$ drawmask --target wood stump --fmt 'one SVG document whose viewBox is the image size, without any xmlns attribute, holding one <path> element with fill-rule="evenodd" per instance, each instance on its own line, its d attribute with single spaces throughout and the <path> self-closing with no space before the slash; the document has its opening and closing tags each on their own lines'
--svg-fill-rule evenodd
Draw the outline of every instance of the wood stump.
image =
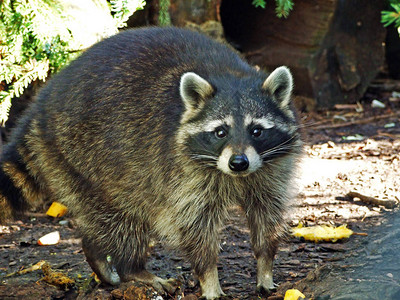
<svg viewBox="0 0 400 300">
<path fill-rule="evenodd" d="M 221 18 L 227 38 L 237 44 L 250 62 L 270 70 L 280 65 L 288 65 L 294 74 L 295 80 L 295 92 L 301 95 L 316 99 L 318 106 L 323 107 L 330 107 L 338 103 L 353 103 L 359 100 L 365 92 L 370 82 L 374 79 L 384 63 L 384 44 L 386 31 L 380 22 L 381 11 L 385 5 L 384 1 L 378 0 L 307 0 L 295 1 L 294 9 L 287 19 L 280 19 L 276 17 L 273 3 L 268 3 L 265 10 L 253 7 L 249 0 L 238 0 L 236 1 L 223 1 L 221 5 Z"/>
</svg>

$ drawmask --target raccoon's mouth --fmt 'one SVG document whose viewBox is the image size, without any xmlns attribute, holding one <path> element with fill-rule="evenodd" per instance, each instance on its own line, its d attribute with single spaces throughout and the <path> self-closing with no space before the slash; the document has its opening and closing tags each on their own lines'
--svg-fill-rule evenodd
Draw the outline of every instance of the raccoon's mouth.
<svg viewBox="0 0 400 300">
<path fill-rule="evenodd" d="M 250 172 L 246 171 L 248 172 L 228 172 L 230 173 L 223 172 L 227 175 L 234 177 L 246 177 L 253 173 L 254 172 Z"/>
<path fill-rule="evenodd" d="M 247 147 L 244 152 L 238 154 L 234 153 L 230 147 L 226 147 L 222 152 L 218 159 L 217 164 L 217 168 L 226 174 L 236 177 L 245 177 L 259 169 L 262 165 L 262 160 L 253 147 Z"/>
</svg>

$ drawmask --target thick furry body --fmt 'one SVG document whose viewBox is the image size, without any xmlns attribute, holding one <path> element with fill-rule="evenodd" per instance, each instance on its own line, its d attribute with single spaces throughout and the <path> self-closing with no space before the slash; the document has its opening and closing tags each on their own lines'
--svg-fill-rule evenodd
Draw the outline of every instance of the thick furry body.
<svg viewBox="0 0 400 300">
<path fill-rule="evenodd" d="M 284 212 L 293 189 L 293 174 L 301 149 L 301 144 L 290 104 L 279 100 L 281 89 L 268 83 L 263 101 L 259 99 L 266 82 L 267 75 L 251 67 L 226 47 L 187 30 L 153 28 L 127 31 L 93 46 L 52 79 L 42 91 L 14 131 L 10 142 L 3 151 L 0 178 L 0 201 L 3 219 L 17 211 L 41 201 L 58 201 L 64 203 L 77 220 L 83 239 L 83 248 L 90 264 L 103 281 L 113 284 L 132 279 L 147 280 L 168 290 L 168 283 L 145 272 L 145 266 L 150 236 L 156 235 L 181 251 L 191 263 L 200 280 L 204 298 L 212 299 L 222 295 L 216 270 L 219 247 L 219 231 L 232 205 L 240 205 L 246 214 L 251 232 L 251 239 L 258 263 L 258 289 L 272 289 L 272 260 L 284 229 Z M 258 169 L 245 175 L 229 174 L 213 160 L 202 161 L 194 152 L 193 138 L 207 123 L 228 118 L 238 122 L 250 114 L 253 118 L 264 117 L 281 120 L 275 124 L 289 136 L 276 156 L 253 165 Z M 236 153 L 234 147 L 230 146 L 229 154 Z M 193 97 L 186 102 L 184 97 Z M 183 74 L 190 72 L 184 80 Z"/>
</svg>

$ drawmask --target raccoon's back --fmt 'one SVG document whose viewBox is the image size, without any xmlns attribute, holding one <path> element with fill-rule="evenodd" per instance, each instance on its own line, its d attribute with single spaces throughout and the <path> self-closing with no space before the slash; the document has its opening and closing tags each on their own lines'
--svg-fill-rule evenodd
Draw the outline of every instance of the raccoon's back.
<svg viewBox="0 0 400 300">
<path fill-rule="evenodd" d="M 112 100 L 114 105 L 124 102 L 130 102 L 136 108 L 143 104 L 147 105 L 158 104 L 169 105 L 171 102 L 157 97 L 162 95 L 172 97 L 174 102 L 180 104 L 178 89 L 180 77 L 185 72 L 192 71 L 206 79 L 212 76 L 230 73 L 237 75 L 249 73 L 253 70 L 233 52 L 225 46 L 197 33 L 188 30 L 173 28 L 146 28 L 126 31 L 101 42 L 89 49 L 64 70 L 47 87 L 59 94 L 67 96 L 55 102 L 52 96 L 50 101 L 59 107 L 60 103 L 66 106 L 83 102 L 87 105 L 102 103 Z M 151 94 L 153 101 L 147 101 Z M 115 99 L 116 94 L 120 97 Z"/>
<path fill-rule="evenodd" d="M 67 165 L 78 175 L 83 174 L 91 183 L 104 186 L 115 186 L 115 190 L 121 190 L 130 185 L 134 190 L 136 182 L 150 185 L 154 180 L 151 176 L 166 177 L 174 168 L 174 152 L 176 131 L 184 108 L 179 92 L 180 77 L 186 72 L 193 71 L 206 79 L 223 74 L 245 75 L 255 71 L 227 47 L 189 30 L 170 28 L 165 29 L 151 28 L 126 31 L 97 44 L 89 49 L 53 78 L 39 94 L 36 102 L 31 111 L 31 135 L 29 139 L 33 142 L 30 151 L 44 154 L 39 164 L 48 164 L 48 169 L 52 168 L 51 164 Z"/>
<path fill-rule="evenodd" d="M 80 119 L 108 123 L 112 119 L 119 122 L 118 118 L 128 121 L 130 125 L 137 120 L 138 125 L 144 123 L 139 119 L 148 119 L 155 115 L 173 119 L 169 120 L 172 127 L 178 123 L 183 110 L 183 106 L 179 93 L 179 81 L 183 73 L 191 71 L 207 79 L 211 76 L 218 77 L 218 74 L 246 74 L 253 70 L 233 52 L 225 46 L 192 31 L 174 28 L 148 28 L 126 31 L 101 42 L 89 49 L 51 80 L 39 96 L 40 105 L 47 116 L 52 115 L 62 114 L 64 122 L 69 120 L 71 127 L 77 120 L 78 115 Z M 131 113 L 136 118 L 128 118 Z"/>
</svg>

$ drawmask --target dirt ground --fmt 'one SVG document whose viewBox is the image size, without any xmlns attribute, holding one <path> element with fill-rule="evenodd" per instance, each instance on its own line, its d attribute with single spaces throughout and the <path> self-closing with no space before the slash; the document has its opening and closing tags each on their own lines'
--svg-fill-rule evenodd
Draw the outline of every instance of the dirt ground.
<svg viewBox="0 0 400 300">
<path fill-rule="evenodd" d="M 400 167 L 400 96 L 389 92 L 379 93 L 379 100 L 385 104 L 385 108 L 372 108 L 371 101 L 377 95 L 368 93 L 361 105 L 339 106 L 333 110 L 302 115 L 306 152 L 299 176 L 299 195 L 293 202 L 288 218 L 290 225 L 295 226 L 300 222 L 307 226 L 322 224 L 338 225 L 345 224 L 354 231 L 364 235 L 353 235 L 348 239 L 334 243 L 321 242 L 317 244 L 290 237 L 281 244 L 275 263 L 274 280 L 279 286 L 276 292 L 268 298 L 255 292 L 256 274 L 256 265 L 249 242 L 249 232 L 242 214 L 237 208 L 232 209 L 232 218 L 223 229 L 219 265 L 220 280 L 227 299 L 282 299 L 286 288 L 301 287 L 307 298 L 320 299 L 331 299 L 329 295 L 325 297 L 316 295 L 318 288 L 312 281 L 324 270 L 330 270 L 331 266 L 344 261 L 365 247 L 370 241 L 371 233 L 387 224 L 389 216 L 395 215 L 398 208 L 386 208 L 380 205 L 368 204 L 357 198 L 349 199 L 346 195 L 351 191 L 382 200 L 400 201 L 400 178 L 398 174 Z M 32 213 L 23 219 L 0 227 L 0 299 L 193 299 L 197 299 L 200 294 L 198 282 L 191 272 L 190 266 L 178 255 L 156 242 L 147 268 L 161 277 L 173 277 L 182 281 L 180 286 L 173 295 L 157 295 L 151 288 L 138 284 L 126 284 L 114 289 L 97 284 L 85 259 L 73 221 L 69 217 L 55 218 L 48 217 L 41 213 Z M 42 260 L 48 262 L 53 270 L 62 272 L 75 282 L 58 285 L 47 283 L 41 269 L 23 274 L 12 274 L 35 264 Z M 60 231 L 61 241 L 55 246 L 39 246 L 36 241 L 43 235 L 53 231 Z M 397 286 L 400 278 L 394 278 Z"/>
</svg>

